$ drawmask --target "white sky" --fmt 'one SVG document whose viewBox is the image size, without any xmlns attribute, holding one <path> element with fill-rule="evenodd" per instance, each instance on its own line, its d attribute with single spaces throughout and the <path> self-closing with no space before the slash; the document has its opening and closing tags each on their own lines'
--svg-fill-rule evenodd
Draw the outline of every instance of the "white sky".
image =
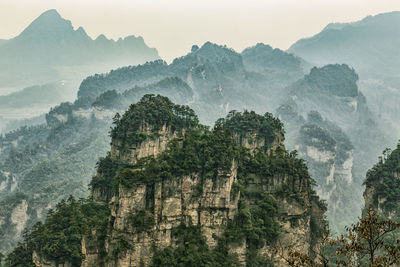
<svg viewBox="0 0 400 267">
<path fill-rule="evenodd" d="M 148 45 L 157 48 L 161 57 L 169 61 L 188 52 L 193 44 L 201 45 L 207 41 L 223 44 L 233 48 L 239 52 L 246 47 L 262 42 L 286 50 L 292 43 L 301 38 L 311 36 L 318 32 L 330 22 L 347 22 L 361 19 L 366 16 L 391 11 L 400 10 L 400 0 L 0 0 L 0 38 L 9 39 L 19 34 L 34 19 L 47 9 L 57 9 L 61 16 L 72 21 L 75 28 L 82 26 L 93 39 L 102 33 L 111 38 L 124 37 L 128 35 L 139 35 L 143 37 Z"/>
</svg>

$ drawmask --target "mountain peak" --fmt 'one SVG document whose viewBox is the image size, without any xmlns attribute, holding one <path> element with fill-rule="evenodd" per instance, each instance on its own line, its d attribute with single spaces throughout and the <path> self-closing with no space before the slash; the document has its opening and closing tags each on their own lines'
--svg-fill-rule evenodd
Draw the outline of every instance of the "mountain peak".
<svg viewBox="0 0 400 267">
<path fill-rule="evenodd" d="M 240 55 L 232 49 L 231 49 L 224 45 L 224 46 L 219 45 L 208 41 L 208 42 L 204 43 L 202 47 L 196 50 L 195 51 L 194 53 L 198 56 L 208 60 L 213 61 L 216 59 L 226 58 L 226 59 L 230 58 L 230 59 L 234 58 L 238 60 L 240 57 Z"/>
<path fill-rule="evenodd" d="M 345 64 L 331 64 L 320 68 L 314 67 L 311 69 L 310 74 L 306 75 L 304 79 L 309 85 L 315 88 L 328 91 L 334 95 L 342 97 L 354 97 L 358 96 L 358 85 L 357 87 L 358 75 L 354 70 Z"/>
<path fill-rule="evenodd" d="M 60 15 L 56 9 L 51 9 L 49 10 L 48 10 L 42 13 L 38 18 L 38 19 L 42 17 L 42 18 L 44 17 L 55 18 L 62 19 L 61 15 Z"/>
<path fill-rule="evenodd" d="M 55 9 L 51 9 L 44 12 L 29 25 L 27 29 L 31 27 L 32 26 L 51 26 L 51 24 L 71 24 L 71 22 L 62 18 L 60 14 Z"/>
<path fill-rule="evenodd" d="M 43 35 L 47 35 L 62 34 L 66 32 L 70 32 L 74 31 L 73 27 L 70 21 L 63 18 L 61 16 L 55 9 L 51 9 L 44 12 L 29 25 L 18 37 L 37 36 L 40 38 Z"/>
<path fill-rule="evenodd" d="M 219 62 L 219 63 L 223 62 L 227 63 L 228 62 L 233 63 L 241 68 L 242 68 L 242 60 L 240 55 L 232 49 L 227 47 L 228 46 L 223 46 L 207 41 L 199 49 L 199 45 L 193 45 L 190 52 L 186 55 L 182 57 L 174 59 L 173 64 L 179 64 L 183 62 L 190 62 L 195 61 L 202 64 L 207 63 L 215 63 Z"/>
</svg>

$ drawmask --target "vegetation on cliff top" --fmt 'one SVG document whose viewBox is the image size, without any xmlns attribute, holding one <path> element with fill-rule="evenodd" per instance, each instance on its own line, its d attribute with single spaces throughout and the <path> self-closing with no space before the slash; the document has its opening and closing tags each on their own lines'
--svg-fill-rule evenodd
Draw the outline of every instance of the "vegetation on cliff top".
<svg viewBox="0 0 400 267">
<path fill-rule="evenodd" d="M 358 96 L 358 88 L 356 83 L 358 80 L 358 76 L 354 69 L 351 69 L 348 65 L 344 64 L 331 64 L 320 68 L 314 67 L 311 69 L 310 74 L 305 76 L 304 82 L 313 88 L 321 90 L 325 90 L 330 93 L 337 96 L 344 97 L 354 97 Z"/>
<path fill-rule="evenodd" d="M 371 169 L 367 173 L 367 177 L 365 183 L 367 187 L 371 187 L 374 189 L 373 194 L 373 201 L 372 205 L 377 209 L 379 200 L 385 200 L 379 203 L 379 207 L 383 209 L 384 212 L 396 214 L 398 217 L 400 213 L 399 201 L 400 203 L 400 179 L 398 178 L 400 174 L 400 143 L 398 143 L 397 148 L 391 152 L 390 148 L 385 150 L 383 156 L 379 158 L 379 162 Z"/>
<path fill-rule="evenodd" d="M 133 166 L 135 171 L 129 171 L 126 169 L 117 176 L 118 181 L 125 186 L 130 186 L 134 183 L 152 183 L 171 178 L 197 173 L 204 178 L 216 178 L 220 170 L 225 171 L 230 169 L 236 152 L 236 148 L 231 133 L 225 129 L 217 128 L 210 132 L 193 131 L 186 134 L 182 144 L 176 140 L 170 142 L 165 152 L 156 158 L 151 157 L 140 160 L 136 166 Z"/>
<path fill-rule="evenodd" d="M 114 140 L 116 139 L 125 141 L 129 144 L 137 144 L 144 140 L 145 137 L 142 131 L 149 127 L 154 132 L 156 132 L 164 126 L 170 127 L 172 131 L 176 131 L 184 129 L 189 129 L 198 125 L 199 121 L 194 111 L 187 106 L 176 105 L 170 101 L 167 97 L 151 95 L 150 94 L 142 97 L 142 99 L 137 103 L 131 105 L 126 113 L 121 118 L 118 113 L 114 120 L 115 127 L 111 131 L 111 136 Z"/>
<path fill-rule="evenodd" d="M 218 179 L 222 171 L 228 171 L 232 166 L 233 161 L 238 161 L 238 183 L 235 188 L 241 192 L 241 198 L 238 215 L 227 225 L 224 235 L 219 239 L 217 248 L 211 250 L 202 246 L 202 235 L 188 235 L 185 244 L 196 244 L 196 250 L 191 246 L 179 246 L 175 248 L 169 247 L 161 251 L 156 251 L 154 259 L 154 266 L 183 266 L 196 259 L 205 264 L 200 266 L 205 266 L 212 263 L 213 266 L 233 266 L 239 263 L 234 261 L 234 257 L 228 256 L 228 246 L 246 241 L 248 252 L 246 259 L 248 266 L 257 266 L 270 263 L 270 258 L 259 255 L 258 250 L 267 244 L 272 244 L 277 240 L 280 230 L 276 219 L 278 208 L 277 201 L 273 195 L 267 192 L 272 183 L 271 179 L 277 176 L 288 176 L 292 179 L 299 179 L 306 187 L 311 188 L 312 180 L 308 174 L 305 163 L 301 160 L 296 158 L 296 153 L 288 153 L 282 147 L 273 153 L 266 153 L 261 147 L 252 153 L 235 142 L 234 133 L 245 134 L 257 134 L 258 138 L 265 139 L 269 145 L 274 139 L 276 132 L 283 131 L 282 124 L 268 113 L 263 116 L 250 112 L 231 112 L 226 119 L 220 119 L 212 131 L 198 129 L 187 132 L 183 141 L 174 140 L 170 142 L 167 149 L 156 158 L 147 158 L 140 160 L 136 166 L 126 168 L 114 178 L 119 180 L 116 184 L 131 187 L 137 184 L 151 184 L 167 179 L 178 179 L 183 176 L 195 173 L 203 179 Z M 284 187 L 280 189 L 281 197 L 291 197 L 297 200 L 301 198 L 294 187 Z M 257 188 L 251 188 L 251 184 L 258 184 Z M 202 189 L 202 182 L 198 187 Z M 206 257 L 207 261 L 203 262 Z"/>
<path fill-rule="evenodd" d="M 279 133 L 283 135 L 284 131 L 282 122 L 278 119 L 273 117 L 271 113 L 266 113 L 262 116 L 257 114 L 253 111 L 249 111 L 245 110 L 243 113 L 235 111 L 229 112 L 226 118 L 218 119 L 215 125 L 219 127 L 227 128 L 234 134 L 238 134 L 240 139 L 239 142 L 240 146 L 242 143 L 242 139 L 246 138 L 250 138 L 249 134 L 257 134 L 257 139 L 265 140 L 265 146 L 270 145 L 274 140 L 277 134 Z"/>
<path fill-rule="evenodd" d="M 81 246 L 81 241 L 84 234 L 90 229 L 96 228 L 100 229 L 106 226 L 109 210 L 107 206 L 96 204 L 89 200 L 75 200 L 72 196 L 58 203 L 55 210 L 50 210 L 45 223 L 39 222 L 35 224 L 32 228 L 24 234 L 24 242 L 18 244 L 14 251 L 8 255 L 5 262 L 6 266 L 19 267 L 34 267 L 32 256 L 34 251 L 40 257 L 42 257 L 57 264 L 68 263 L 75 267 L 80 265 L 83 258 Z"/>
</svg>

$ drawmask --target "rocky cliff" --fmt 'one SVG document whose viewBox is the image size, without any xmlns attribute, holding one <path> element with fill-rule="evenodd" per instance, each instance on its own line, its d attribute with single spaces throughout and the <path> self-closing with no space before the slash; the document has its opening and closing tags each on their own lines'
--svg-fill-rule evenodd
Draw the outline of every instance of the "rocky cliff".
<svg viewBox="0 0 400 267">
<path fill-rule="evenodd" d="M 326 229 L 324 214 L 326 208 L 312 189 L 312 181 L 304 162 L 296 157 L 296 153 L 286 151 L 283 143 L 284 133 L 281 122 L 270 114 L 259 115 L 254 112 L 230 112 L 226 118 L 218 120 L 212 130 L 199 124 L 197 117 L 190 108 L 173 104 L 167 97 L 146 95 L 137 104 L 133 104 L 123 116 L 116 115 L 111 133 L 112 140 L 110 153 L 97 163 L 97 172 L 90 184 L 92 194 L 90 199 L 77 201 L 71 198 L 58 204 L 55 211 L 50 212 L 44 224 L 38 222 L 26 236 L 24 241 L 6 258 L 10 265 L 37 266 L 239 266 L 285 266 L 284 262 L 278 255 L 277 250 L 287 253 L 289 249 L 295 249 L 313 257 L 318 251 L 321 239 Z"/>
<path fill-rule="evenodd" d="M 284 148 L 282 125 L 269 114 L 262 116 L 250 112 L 232 113 L 225 119 L 219 120 L 212 131 L 199 130 L 199 125 L 192 124 L 192 128 L 176 130 L 168 123 L 156 128 L 146 122 L 136 129 L 130 129 L 121 124 L 133 109 L 122 117 L 113 130 L 115 134 L 125 139 L 114 138 L 108 160 L 124 167 L 111 178 L 118 181 L 112 194 L 98 186 L 92 186 L 94 202 L 109 202 L 111 212 L 104 242 L 99 247 L 99 233 L 95 231 L 83 238 L 82 247 L 85 257 L 82 266 L 154 266 L 166 264 L 164 254 L 168 251 L 174 254 L 185 247 L 181 238 L 194 229 L 198 229 L 198 239 L 203 240 L 208 250 L 225 255 L 232 255 L 237 265 L 252 265 L 251 261 L 280 262 L 272 254 L 278 243 L 282 246 L 294 246 L 307 254 L 318 250 L 319 238 L 325 228 L 324 214 L 325 208 L 312 190 L 310 178 L 302 161 L 287 153 Z M 126 137 L 142 135 L 142 140 L 134 144 L 126 142 Z M 257 232 L 250 233 L 243 229 L 245 218 L 248 227 Z M 103 169 L 97 173 L 97 180 L 105 179 Z M 201 166 L 184 166 L 195 163 Z"/>
<path fill-rule="evenodd" d="M 356 209 L 361 210 L 361 203 L 359 204 L 356 193 L 359 185 L 353 181 L 354 149 L 349 139 L 343 131 L 333 123 L 323 119 L 318 112 L 314 111 L 309 113 L 306 123 L 300 129 L 296 147 L 300 156 L 307 161 L 311 176 L 315 177 L 317 185 L 316 190 L 321 199 L 326 200 L 329 208 L 327 212 L 327 216 L 330 223 L 330 230 L 334 233 L 338 233 L 354 220 L 358 214 L 353 211 Z M 348 203 L 353 203 L 351 208 Z"/>
</svg>

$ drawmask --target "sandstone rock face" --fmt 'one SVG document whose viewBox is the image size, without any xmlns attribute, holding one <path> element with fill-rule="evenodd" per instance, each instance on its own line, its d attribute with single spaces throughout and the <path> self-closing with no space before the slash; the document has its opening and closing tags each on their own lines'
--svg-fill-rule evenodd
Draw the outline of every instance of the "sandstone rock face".
<svg viewBox="0 0 400 267">
<path fill-rule="evenodd" d="M 138 145 L 128 145 L 124 143 L 120 140 L 113 140 L 112 144 L 111 153 L 111 159 L 117 159 L 128 164 L 134 165 L 137 161 L 141 158 L 152 156 L 156 156 L 163 151 L 164 151 L 168 142 L 169 141 L 177 137 L 178 133 L 176 132 L 172 132 L 172 130 L 165 125 L 157 133 L 153 133 L 150 127 L 142 127 L 141 132 L 147 136 L 152 136 L 152 138 L 149 137 Z"/>
<path fill-rule="evenodd" d="M 376 195 L 377 193 L 377 189 L 382 181 L 378 180 L 373 183 L 369 184 L 370 183 L 366 183 L 366 187 L 364 192 L 363 195 L 365 204 L 362 211 L 363 215 L 367 213 L 368 208 L 371 208 L 375 210 L 380 216 L 384 216 L 388 219 L 393 220 L 399 217 L 399 213 L 395 210 L 385 210 L 384 208 L 384 204 L 388 201 L 387 197 Z M 391 175 L 394 179 L 398 179 L 399 177 L 397 172 L 392 172 Z"/>
<path fill-rule="evenodd" d="M 284 147 L 284 137 L 282 133 L 278 131 L 274 133 L 275 137 L 272 143 L 268 144 L 265 139 L 261 138 L 258 137 L 256 133 L 246 134 L 244 135 L 240 134 L 236 134 L 234 135 L 237 143 L 240 145 L 253 151 L 257 148 L 267 148 L 266 151 L 267 152 L 273 151 L 279 147 Z"/>
<path fill-rule="evenodd" d="M 216 238 L 223 232 L 222 226 L 226 225 L 228 219 L 233 219 L 236 211 L 239 194 L 231 198 L 232 185 L 237 180 L 237 164 L 233 162 L 230 172 L 221 174 L 216 181 L 208 180 L 204 182 L 201 194 L 195 191 L 201 179 L 194 174 L 174 180 L 170 180 L 156 183 L 153 189 L 143 184 L 129 189 L 120 186 L 119 195 L 112 199 L 112 214 L 114 223 L 109 237 L 106 242 L 108 256 L 112 258 L 115 250 L 118 245 L 118 240 L 123 239 L 133 245 L 117 258 L 106 262 L 106 266 L 139 266 L 143 264 L 147 265 L 151 263 L 153 252 L 152 246 L 155 246 L 160 249 L 175 245 L 171 230 L 183 223 L 190 225 L 201 225 L 202 233 L 210 247 L 215 247 L 217 242 Z M 150 205 L 154 205 L 154 225 L 146 231 L 139 232 L 135 230 L 129 222 L 129 216 L 134 214 L 139 210 L 143 210 Z M 146 199 L 150 192 L 152 191 L 153 198 Z"/>
<path fill-rule="evenodd" d="M 233 220 L 238 210 L 238 205 L 240 198 L 240 191 L 233 188 L 237 182 L 238 166 L 237 162 L 233 159 L 230 170 L 223 172 L 219 172 L 216 179 L 204 179 L 197 173 L 158 182 L 153 185 L 140 184 L 127 188 L 122 185 L 119 186 L 118 194 L 113 196 L 110 201 L 111 213 L 109 227 L 103 247 L 95 246 L 99 235 L 94 231 L 82 240 L 82 252 L 85 257 L 82 267 L 98 266 L 117 267 L 147 266 L 151 264 L 155 248 L 160 249 L 170 246 L 177 246 L 176 241 L 172 233 L 173 229 L 181 225 L 200 225 L 202 234 L 205 238 L 207 245 L 211 248 L 215 247 L 229 220 Z M 278 200 L 279 206 L 278 222 L 282 229 L 282 233 L 279 238 L 279 243 L 283 245 L 295 244 L 296 249 L 308 254 L 311 249 L 318 250 L 318 241 L 313 240 L 310 224 L 311 216 L 318 212 L 321 218 L 324 211 L 317 205 L 318 199 L 313 199 L 310 195 L 310 186 L 306 181 L 296 180 L 285 175 L 278 175 L 265 184 L 261 181 L 255 181 L 253 186 L 260 187 L 271 194 Z M 156 138 L 149 138 L 135 147 L 130 147 L 117 140 L 112 142 L 111 158 L 133 165 L 141 158 L 151 156 L 156 156 L 165 150 L 168 142 L 173 139 L 182 137 L 183 133 L 175 133 L 164 126 L 158 133 Z M 236 255 L 240 263 L 245 267 L 247 250 L 246 242 L 229 246 L 229 252 Z M 153 223 L 147 225 L 145 229 L 137 229 L 131 219 L 139 215 L 143 216 L 150 208 L 153 212 L 152 217 Z M 265 145 L 264 141 L 258 140 L 256 134 L 248 138 L 241 138 L 241 144 L 251 150 Z M 281 195 L 282 188 L 289 188 L 297 193 L 297 199 L 292 196 Z M 273 144 L 271 150 L 283 145 L 283 135 L 279 134 Z M 263 247 L 260 253 L 274 257 L 272 247 Z M 276 259 L 277 266 L 286 266 L 283 261 Z M 146 133 L 150 134 L 150 129 L 144 129 Z"/>
<path fill-rule="evenodd" d="M 18 183 L 17 177 L 8 172 L 5 172 L 1 171 L 0 174 L 0 178 L 2 175 L 5 179 L 4 180 L 0 180 L 0 194 L 9 192 L 13 192 L 17 189 Z"/>
<path fill-rule="evenodd" d="M 57 263 L 53 261 L 49 261 L 41 257 L 35 252 L 34 251 L 32 257 L 33 263 L 34 263 L 36 267 L 71 267 L 71 264 L 68 263 L 58 264 Z"/>
<path fill-rule="evenodd" d="M 350 150 L 345 153 L 345 159 L 338 159 L 337 151 L 324 151 L 312 146 L 306 146 L 305 151 L 300 151 L 300 155 L 301 155 L 309 162 L 313 162 L 315 166 L 322 166 L 325 168 L 319 168 L 324 171 L 329 169 L 329 172 L 325 174 L 318 170 L 313 170 L 315 177 L 321 180 L 319 183 L 324 180 L 326 185 L 331 185 L 324 187 L 320 185 L 317 190 L 322 199 L 329 200 L 332 193 L 336 188 L 335 185 L 339 180 L 344 182 L 348 184 L 352 183 L 353 179 L 353 163 L 354 159 L 353 154 L 353 150 Z"/>
<path fill-rule="evenodd" d="M 15 226 L 16 233 L 19 237 L 20 236 L 25 227 L 27 220 L 28 222 L 29 217 L 27 213 L 28 207 L 26 200 L 24 200 L 14 208 L 11 215 L 11 221 Z"/>
<path fill-rule="evenodd" d="M 327 215 L 329 219 L 331 232 L 339 233 L 344 230 L 344 223 L 352 217 L 356 217 L 357 214 L 347 212 L 350 199 L 352 200 L 357 196 L 357 191 L 350 189 L 355 187 L 355 182 L 353 178 L 354 166 L 354 149 L 343 146 L 337 143 L 334 147 L 323 147 L 312 144 L 322 144 L 323 140 L 313 137 L 309 145 L 299 145 L 298 148 L 300 157 L 304 158 L 307 162 L 309 167 L 309 171 L 311 175 L 316 181 L 317 186 L 315 190 L 322 200 L 326 200 L 328 204 L 328 210 Z M 353 205 L 358 202 L 354 199 Z M 350 210 L 356 210 L 356 207 Z"/>
<path fill-rule="evenodd" d="M 363 195 L 365 202 L 365 206 L 366 208 L 374 206 L 373 205 L 373 201 L 374 189 L 371 185 L 370 187 L 366 187 L 366 188 Z"/>
<path fill-rule="evenodd" d="M 320 150 L 319 149 L 312 146 L 307 146 L 307 156 L 316 161 L 325 163 L 331 160 L 334 160 L 335 156 L 335 154 L 334 153 L 330 151 L 326 151 Z"/>
</svg>

